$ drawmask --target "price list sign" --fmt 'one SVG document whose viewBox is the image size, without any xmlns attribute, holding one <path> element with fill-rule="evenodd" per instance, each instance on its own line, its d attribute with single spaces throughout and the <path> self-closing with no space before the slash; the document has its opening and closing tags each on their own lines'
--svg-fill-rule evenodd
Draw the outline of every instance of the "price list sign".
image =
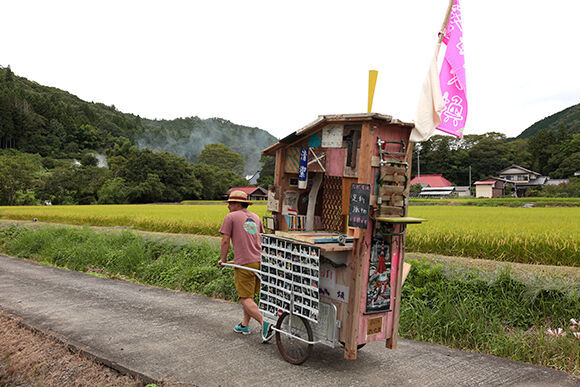
<svg viewBox="0 0 580 387">
<path fill-rule="evenodd" d="M 357 227 L 366 229 L 368 226 L 369 213 L 370 195 L 370 184 L 363 184 L 353 183 L 351 186 L 349 213 L 349 220 L 348 225 L 351 227 Z"/>
</svg>

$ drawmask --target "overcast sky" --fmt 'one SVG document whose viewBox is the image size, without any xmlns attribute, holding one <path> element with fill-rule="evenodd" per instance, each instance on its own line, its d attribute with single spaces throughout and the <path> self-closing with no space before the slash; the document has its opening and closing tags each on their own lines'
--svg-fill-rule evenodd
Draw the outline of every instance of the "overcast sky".
<svg viewBox="0 0 580 387">
<path fill-rule="evenodd" d="M 265 129 L 277 137 L 283 137 L 309 123 L 322 114 L 367 112 L 368 70 L 379 70 L 373 111 L 391 115 L 405 121 L 413 120 L 420 87 L 425 76 L 449 0 L 363 1 L 274 1 L 122 1 L 31 1 L 6 1 L 2 7 L 0 66 L 10 66 L 16 74 L 46 85 L 66 90 L 85 100 L 115 105 L 118 110 L 148 118 L 168 119 L 191 116 L 224 118 L 239 124 Z M 464 133 L 473 135 L 495 130 L 514 137 L 538 120 L 580 102 L 580 0 L 462 0 L 469 115 Z"/>
</svg>

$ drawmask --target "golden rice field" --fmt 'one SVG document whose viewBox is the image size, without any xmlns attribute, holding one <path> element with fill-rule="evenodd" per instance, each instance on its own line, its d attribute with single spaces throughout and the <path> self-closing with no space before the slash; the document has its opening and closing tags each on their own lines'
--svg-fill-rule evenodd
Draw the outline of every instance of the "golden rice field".
<svg viewBox="0 0 580 387">
<path fill-rule="evenodd" d="M 429 220 L 421 225 L 410 225 L 407 234 L 407 250 L 411 251 L 528 263 L 573 266 L 580 267 L 580 207 L 552 207 L 530 208 L 455 206 L 410 206 L 410 216 L 424 218 Z M 96 226 L 126 226 L 149 231 L 217 235 L 222 220 L 227 213 L 227 207 L 222 204 L 201 204 L 197 205 L 111 205 L 89 206 L 46 206 L 0 207 L 0 218 L 31 220 L 36 217 L 39 221 Z M 254 205 L 249 208 L 260 216 L 267 214 L 265 205 Z"/>
<path fill-rule="evenodd" d="M 9 219 L 19 219 L 30 220 L 35 218 L 39 221 L 81 225 L 104 226 L 126 226 L 141 230 L 178 233 L 185 233 L 209 235 L 219 235 L 218 231 L 222 221 L 228 210 L 226 204 L 204 204 L 202 205 L 111 205 L 77 206 L 42 206 L 0 207 L 0 218 Z M 257 213 L 260 217 L 266 214 L 266 205 L 255 205 L 250 207 L 253 212 Z"/>
<path fill-rule="evenodd" d="M 552 265 L 580 266 L 580 207 L 553 207 L 531 208 L 452 206 L 410 206 L 409 215 L 429 219 L 421 225 L 410 225 L 407 234 L 407 246 L 410 251 L 424 252 L 525 263 L 534 263 Z"/>
</svg>

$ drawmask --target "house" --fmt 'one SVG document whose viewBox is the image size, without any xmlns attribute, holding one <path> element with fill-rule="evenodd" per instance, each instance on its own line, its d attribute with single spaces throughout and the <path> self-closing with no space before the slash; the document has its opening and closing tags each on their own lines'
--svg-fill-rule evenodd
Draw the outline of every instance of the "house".
<svg viewBox="0 0 580 387">
<path fill-rule="evenodd" d="M 468 186 L 455 186 L 454 189 L 454 194 L 458 197 L 470 197 L 472 196 L 470 187 Z"/>
<path fill-rule="evenodd" d="M 446 187 L 423 187 L 421 191 L 418 196 L 422 198 L 440 198 L 438 199 L 446 198 L 463 197 L 467 197 L 471 196 L 470 187 L 466 186 L 448 186 Z"/>
<path fill-rule="evenodd" d="M 522 197 L 526 196 L 526 192 L 529 188 L 533 188 L 544 185 L 549 181 L 549 177 L 543 176 L 539 173 L 530 170 L 514 164 L 498 173 L 500 177 L 510 183 L 514 184 L 514 190 L 516 197 Z"/>
<path fill-rule="evenodd" d="M 424 187 L 451 187 L 452 183 L 443 177 L 442 174 L 427 174 L 423 175 L 418 175 L 413 178 L 410 182 L 411 185 L 416 184 L 420 184 Z"/>
<path fill-rule="evenodd" d="M 476 198 L 493 198 L 500 197 L 504 196 L 504 190 L 506 182 L 504 179 L 493 178 L 489 178 L 481 181 L 477 181 L 474 183 L 476 190 Z"/>
<path fill-rule="evenodd" d="M 233 191 L 237 190 L 245 192 L 248 196 L 248 200 L 267 200 L 267 191 L 264 189 L 260 187 L 232 187 L 226 192 L 226 196 L 227 196 Z"/>
<path fill-rule="evenodd" d="M 430 198 L 437 199 L 448 198 L 453 197 L 454 187 L 450 186 L 448 187 L 423 187 L 419 195 L 420 198 Z"/>
</svg>

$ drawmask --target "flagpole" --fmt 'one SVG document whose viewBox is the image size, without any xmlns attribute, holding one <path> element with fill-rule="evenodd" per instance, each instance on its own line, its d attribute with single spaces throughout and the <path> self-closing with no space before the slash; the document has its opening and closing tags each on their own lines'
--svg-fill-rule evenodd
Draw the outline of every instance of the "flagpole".
<svg viewBox="0 0 580 387">
<path fill-rule="evenodd" d="M 455 0 L 450 0 L 449 4 L 443 23 L 439 36 L 438 42 L 439 44 L 441 43 L 446 31 L 448 22 L 449 20 L 452 9 L 453 4 Z"/>
</svg>

